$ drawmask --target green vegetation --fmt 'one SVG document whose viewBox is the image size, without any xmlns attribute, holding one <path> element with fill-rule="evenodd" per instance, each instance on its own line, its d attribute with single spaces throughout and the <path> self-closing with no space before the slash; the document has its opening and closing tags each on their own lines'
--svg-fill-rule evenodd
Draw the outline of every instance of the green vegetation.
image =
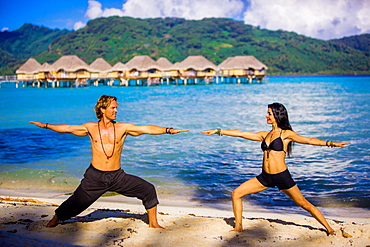
<svg viewBox="0 0 370 247">
<path fill-rule="evenodd" d="M 56 29 L 54 30 L 44 27 L 40 27 L 29 24 L 24 24 L 22 27 L 15 31 L 11 32 L 0 32 L 0 76 L 5 74 L 10 75 L 15 73 L 13 72 L 29 58 L 37 55 L 43 52 L 48 50 L 49 44 L 56 38 L 63 35 L 69 33 L 69 31 Z"/>
<path fill-rule="evenodd" d="M 256 28 L 239 21 L 221 18 L 209 18 L 198 21 L 172 18 L 137 19 L 129 17 L 115 17 L 92 19 L 85 28 L 76 31 L 58 30 L 53 30 L 28 24 L 13 32 L 0 32 L 0 74 L 11 74 L 30 57 L 34 57 L 41 63 L 47 62 L 52 63 L 63 55 L 76 55 L 90 63 L 100 56 L 112 65 L 118 62 L 126 63 L 133 57 L 137 55 L 150 55 L 154 60 L 164 56 L 172 62 L 179 62 L 191 55 L 202 55 L 217 65 L 229 56 L 246 55 L 253 55 L 269 67 L 268 74 L 370 74 L 369 35 L 356 36 L 356 42 L 345 39 L 329 41 L 318 40 L 282 30 L 274 31 Z"/>
</svg>

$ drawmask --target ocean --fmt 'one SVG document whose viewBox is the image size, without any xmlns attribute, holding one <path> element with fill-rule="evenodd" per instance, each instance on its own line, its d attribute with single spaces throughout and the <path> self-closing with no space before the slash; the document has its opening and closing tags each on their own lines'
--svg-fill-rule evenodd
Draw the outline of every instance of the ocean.
<svg viewBox="0 0 370 247">
<path fill-rule="evenodd" d="M 35 127 L 28 121 L 38 121 L 53 124 L 80 124 L 97 120 L 93 109 L 98 97 L 104 94 L 117 96 L 120 104 L 117 121 L 138 124 L 151 124 L 167 127 L 190 129 L 187 133 L 171 135 L 128 137 L 122 155 L 122 167 L 127 173 L 139 176 L 153 183 L 157 187 L 159 199 L 190 200 L 212 204 L 231 203 L 230 192 L 245 181 L 261 173 L 262 153 L 260 143 L 239 138 L 224 136 L 207 136 L 199 131 L 217 128 L 253 131 L 271 130 L 265 119 L 268 103 L 279 102 L 286 106 L 293 129 L 300 135 L 333 141 L 347 141 L 353 143 L 345 148 L 333 148 L 294 144 L 292 158 L 286 158 L 291 173 L 305 197 L 314 204 L 321 207 L 355 207 L 370 210 L 370 145 L 370 76 L 269 76 L 262 84 L 221 84 L 199 85 L 165 85 L 146 87 L 112 87 L 106 86 L 79 88 L 0 88 L 0 188 L 70 192 L 75 189 L 89 164 L 91 152 L 88 137 L 78 137 Z M 263 207 L 285 207 L 295 205 L 293 201 L 275 187 L 262 192 L 244 197 L 246 202 Z"/>
</svg>

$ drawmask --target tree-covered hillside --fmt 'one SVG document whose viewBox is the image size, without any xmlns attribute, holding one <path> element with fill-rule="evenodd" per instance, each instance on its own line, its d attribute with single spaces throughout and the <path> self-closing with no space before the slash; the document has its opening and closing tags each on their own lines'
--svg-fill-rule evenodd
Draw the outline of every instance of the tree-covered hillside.
<svg viewBox="0 0 370 247">
<path fill-rule="evenodd" d="M 7 74 L 14 74 L 14 67 L 18 67 L 24 60 L 48 50 L 48 47 L 53 40 L 58 37 L 66 34 L 70 31 L 57 29 L 53 30 L 45 27 L 39 27 L 34 25 L 28 24 L 24 24 L 22 27 L 15 31 L 10 32 L 6 31 L 0 33 L 0 75 L 5 73 L 1 73 L 3 71 L 9 72 Z"/>
<path fill-rule="evenodd" d="M 136 19 L 129 17 L 110 17 L 94 19 L 84 28 L 76 31 L 49 30 L 54 32 L 55 37 L 51 37 L 52 33 L 41 37 L 28 46 L 21 35 L 18 39 L 19 45 L 13 45 L 11 49 L 7 48 L 11 42 L 1 37 L 0 56 L 2 60 L 9 61 L 9 66 L 0 68 L 0 75 L 5 68 L 14 70 L 22 64 L 29 56 L 34 56 L 40 63 L 47 62 L 52 63 L 63 55 L 76 55 L 90 63 L 101 56 L 112 65 L 118 62 L 125 63 L 136 55 L 148 55 L 155 59 L 166 56 L 172 63 L 181 61 L 190 55 L 203 55 L 217 65 L 229 56 L 246 55 L 253 55 L 269 67 L 268 74 L 315 74 L 319 73 L 336 74 L 370 73 L 370 58 L 369 53 L 347 44 L 336 41 L 324 41 L 307 37 L 291 32 L 260 29 L 231 19 L 217 18 L 209 18 L 197 21 L 174 18 Z M 24 26 L 15 32 L 26 32 L 30 38 L 33 30 L 39 28 L 34 26 Z"/>
<path fill-rule="evenodd" d="M 349 37 L 345 37 L 341 39 L 338 39 L 332 40 L 332 42 L 345 45 L 364 52 L 368 56 L 370 56 L 370 34 L 364 34 L 362 35 L 357 35 Z"/>
</svg>

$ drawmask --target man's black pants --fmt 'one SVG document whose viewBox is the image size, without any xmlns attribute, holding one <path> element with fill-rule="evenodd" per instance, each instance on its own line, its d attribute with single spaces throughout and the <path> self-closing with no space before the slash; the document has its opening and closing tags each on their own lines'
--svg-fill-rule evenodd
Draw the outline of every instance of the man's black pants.
<svg viewBox="0 0 370 247">
<path fill-rule="evenodd" d="M 130 197 L 136 197 L 141 200 L 145 208 L 148 209 L 152 208 L 159 203 L 154 185 L 145 180 L 133 175 L 127 174 L 121 169 L 114 171 L 101 171 L 90 165 L 86 171 L 80 185 L 79 185 L 74 194 L 61 204 L 55 211 L 56 214 L 59 220 L 66 220 L 79 214 L 86 209 L 93 203 L 103 194 L 108 191 L 112 191 Z"/>
</svg>

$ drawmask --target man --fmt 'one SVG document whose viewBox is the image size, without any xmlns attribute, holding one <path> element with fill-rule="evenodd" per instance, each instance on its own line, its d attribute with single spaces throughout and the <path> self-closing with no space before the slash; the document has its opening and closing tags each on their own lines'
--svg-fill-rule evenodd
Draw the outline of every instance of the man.
<svg viewBox="0 0 370 247">
<path fill-rule="evenodd" d="M 158 135 L 165 134 L 175 134 L 188 131 L 190 130 L 167 128 L 151 125 L 136 125 L 129 123 L 121 123 L 115 122 L 118 110 L 117 98 L 113 96 L 102 95 L 99 99 L 95 106 L 96 115 L 99 121 L 87 123 L 80 125 L 52 124 L 30 121 L 35 126 L 48 129 L 62 133 L 69 133 L 79 136 L 89 136 L 92 148 L 92 157 L 90 166 L 86 171 L 80 184 L 72 196 L 62 203 L 55 211 L 54 217 L 48 222 L 47 227 L 53 227 L 57 226 L 59 220 L 64 221 L 79 214 L 86 209 L 102 195 L 107 191 L 114 191 L 123 195 L 140 199 L 147 211 L 149 220 L 149 226 L 153 228 L 163 228 L 158 224 L 157 217 L 157 209 L 158 201 L 155 188 L 152 184 L 138 177 L 127 174 L 121 169 L 120 159 L 125 140 L 128 135 L 133 136 L 138 136 L 144 134 Z"/>
</svg>

